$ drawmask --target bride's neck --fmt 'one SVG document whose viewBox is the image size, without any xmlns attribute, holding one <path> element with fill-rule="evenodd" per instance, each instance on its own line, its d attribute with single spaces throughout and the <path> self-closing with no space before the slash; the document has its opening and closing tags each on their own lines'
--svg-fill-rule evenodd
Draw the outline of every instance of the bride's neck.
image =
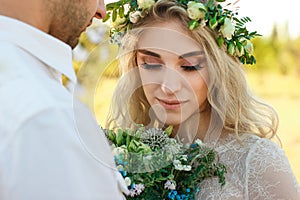
<svg viewBox="0 0 300 200">
<path fill-rule="evenodd" d="M 190 143 L 194 141 L 195 139 L 199 139 L 203 140 L 204 139 L 210 124 L 211 115 L 210 110 L 211 109 L 207 109 L 190 117 L 189 119 L 179 125 L 175 125 L 173 126 L 173 130 L 171 136 L 173 137 L 177 136 L 185 141 Z"/>
</svg>

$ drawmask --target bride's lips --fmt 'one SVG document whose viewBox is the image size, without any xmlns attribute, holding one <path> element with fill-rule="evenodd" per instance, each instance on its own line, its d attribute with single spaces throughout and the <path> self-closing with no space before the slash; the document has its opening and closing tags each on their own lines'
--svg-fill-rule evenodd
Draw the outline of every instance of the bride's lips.
<svg viewBox="0 0 300 200">
<path fill-rule="evenodd" d="M 170 110 L 175 110 L 180 108 L 183 104 L 187 102 L 187 101 L 172 100 L 168 99 L 164 99 L 156 98 L 158 101 L 165 109 Z"/>
</svg>

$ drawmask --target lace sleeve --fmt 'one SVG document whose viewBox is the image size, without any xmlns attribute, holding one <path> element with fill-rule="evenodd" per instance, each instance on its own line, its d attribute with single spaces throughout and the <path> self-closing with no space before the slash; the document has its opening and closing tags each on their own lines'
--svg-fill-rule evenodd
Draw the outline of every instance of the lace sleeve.
<svg viewBox="0 0 300 200">
<path fill-rule="evenodd" d="M 254 200 L 261 200 L 259 199 L 268 200 L 282 199 L 286 200 L 289 199 L 293 200 L 300 199 L 300 189 L 296 179 L 293 173 L 288 160 L 283 150 L 277 145 L 271 141 L 266 139 L 261 139 L 255 144 L 256 146 L 249 153 L 248 162 L 247 160 L 248 170 L 248 185 L 248 191 L 249 199 Z"/>
</svg>

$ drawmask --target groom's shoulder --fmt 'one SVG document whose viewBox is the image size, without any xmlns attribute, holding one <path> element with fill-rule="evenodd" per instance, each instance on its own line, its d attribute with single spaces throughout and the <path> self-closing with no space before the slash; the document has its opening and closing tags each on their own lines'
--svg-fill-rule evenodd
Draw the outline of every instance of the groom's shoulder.
<svg viewBox="0 0 300 200">
<path fill-rule="evenodd" d="M 0 50 L 0 58 L 1 68 L 4 66 L 15 64 L 19 62 L 22 57 L 20 57 L 20 51 L 22 51 L 22 49 L 13 43 L 12 43 L 8 41 L 1 41 Z"/>
<path fill-rule="evenodd" d="M 69 109 L 70 110 L 72 106 L 72 95 L 56 82 L 54 81 L 45 81 L 34 73 L 36 72 L 30 69 L 37 66 L 31 66 L 32 55 L 27 54 L 24 50 L 10 43 L 3 42 L 0 47 L 0 100 L 0 118 L 7 122 L 11 121 L 24 120 L 29 117 L 46 110 L 57 108 L 60 108 L 65 110 Z M 30 62 L 29 66 L 26 65 Z"/>
</svg>

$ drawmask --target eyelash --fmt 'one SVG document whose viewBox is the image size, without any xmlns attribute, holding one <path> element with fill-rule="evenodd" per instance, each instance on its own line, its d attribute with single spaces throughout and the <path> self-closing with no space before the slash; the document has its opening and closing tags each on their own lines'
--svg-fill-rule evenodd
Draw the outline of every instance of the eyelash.
<svg viewBox="0 0 300 200">
<path fill-rule="evenodd" d="M 163 65 L 159 64 L 150 64 L 144 63 L 140 65 L 145 69 L 149 70 L 153 69 L 157 69 L 161 67 Z"/>
<path fill-rule="evenodd" d="M 200 64 L 195 64 L 197 65 L 187 66 L 181 66 L 184 70 L 185 71 L 195 71 L 199 70 L 203 68 Z"/>
<path fill-rule="evenodd" d="M 199 70 L 203 68 L 200 64 L 196 64 L 198 65 L 186 66 L 181 66 L 181 69 L 182 67 L 184 71 L 195 71 Z M 150 64 L 144 63 L 140 65 L 145 69 L 150 70 L 154 70 L 159 68 L 163 66 L 160 64 Z"/>
</svg>

